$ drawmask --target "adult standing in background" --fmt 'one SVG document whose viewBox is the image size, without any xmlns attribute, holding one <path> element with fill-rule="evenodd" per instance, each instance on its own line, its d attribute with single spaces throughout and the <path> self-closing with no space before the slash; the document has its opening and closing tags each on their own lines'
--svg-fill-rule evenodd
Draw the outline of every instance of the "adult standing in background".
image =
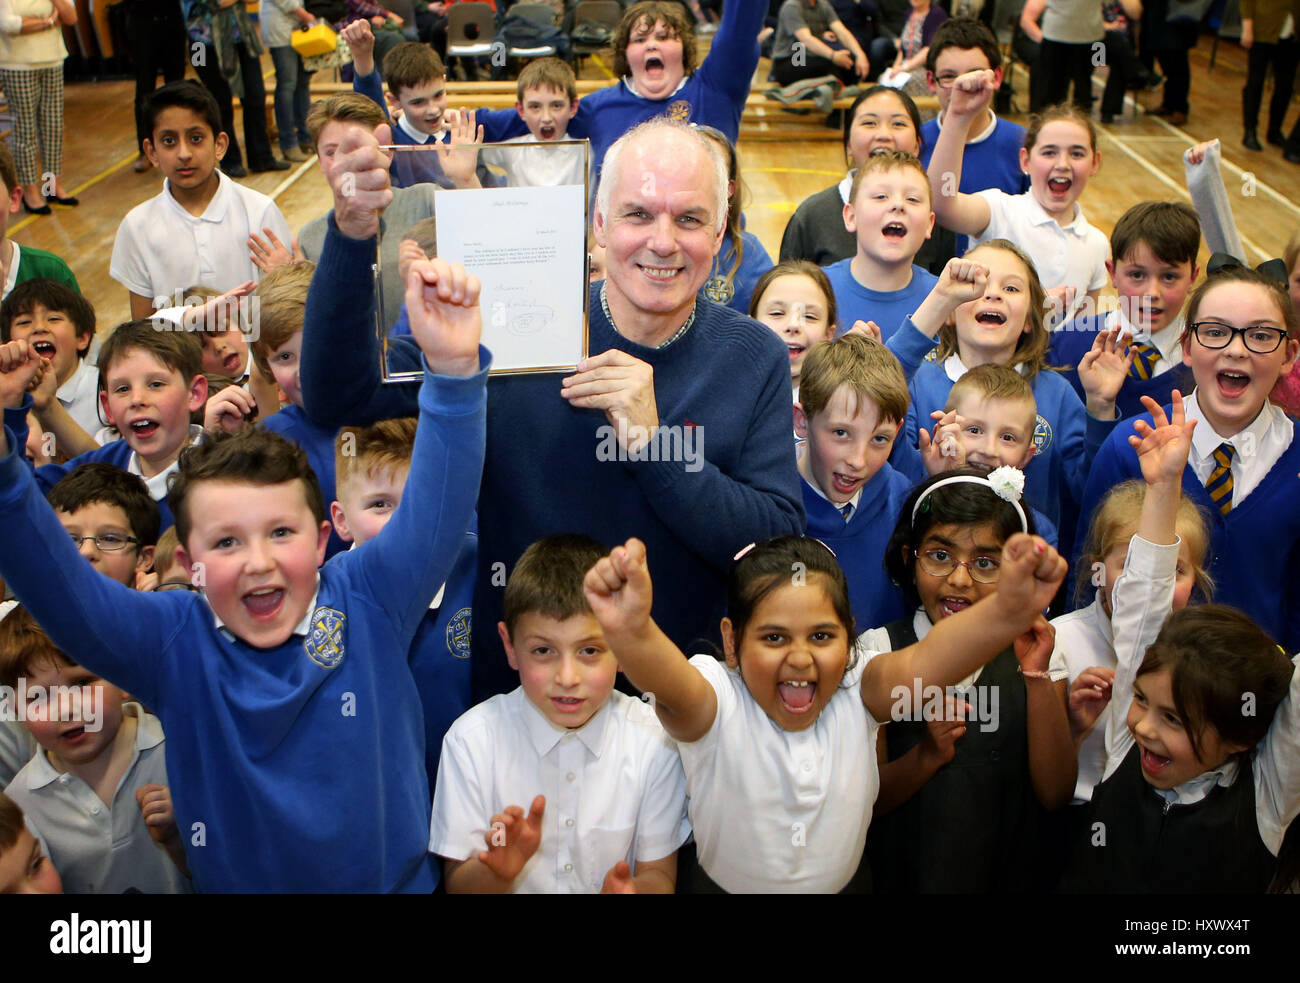
<svg viewBox="0 0 1300 983">
<path fill-rule="evenodd" d="M 310 106 L 309 82 L 312 73 L 306 70 L 300 55 L 292 46 L 292 34 L 298 27 L 311 25 L 316 19 L 304 6 L 302 0 L 263 0 L 259 12 L 261 39 L 270 52 L 275 72 L 274 112 L 282 156 L 289 162 L 303 162 L 314 149 L 305 123 Z"/>
<path fill-rule="evenodd" d="M 1090 112 L 1092 103 L 1091 79 L 1094 54 L 1104 42 L 1105 31 L 1100 0 L 1028 0 L 1021 13 L 1020 26 L 1029 38 L 1040 43 L 1039 61 L 1034 71 L 1043 73 L 1041 95 L 1045 106 L 1065 103 L 1073 83 L 1073 104 L 1085 113 Z"/>
<path fill-rule="evenodd" d="M 26 212 L 33 214 L 50 214 L 48 199 L 68 206 L 79 202 L 67 194 L 61 183 L 64 96 L 63 87 L 63 63 L 68 54 L 63 40 L 62 26 L 76 24 L 76 12 L 71 0 L 0 0 L 0 82 L 15 119 L 14 154 Z"/>
<path fill-rule="evenodd" d="M 1248 50 L 1248 77 L 1243 90 L 1243 145 L 1250 150 L 1263 149 L 1255 133 L 1269 64 L 1273 66 L 1274 88 L 1270 103 L 1266 141 L 1276 145 L 1284 145 L 1283 126 L 1293 91 L 1297 65 L 1300 61 L 1300 46 L 1297 42 L 1297 31 L 1300 27 L 1300 0 L 1241 0 L 1242 26 L 1241 45 Z"/>
<path fill-rule="evenodd" d="M 138 174 L 153 168 L 143 151 L 143 140 L 150 135 L 145 129 L 144 116 L 145 99 L 154 91 L 157 75 L 161 69 L 165 84 L 185 77 L 188 49 L 184 22 L 178 0 L 127 0 L 125 25 L 130 56 L 135 68 L 135 112 L 137 143 L 139 155 L 133 169 Z"/>
<path fill-rule="evenodd" d="M 1196 45 L 1200 22 L 1189 17 L 1170 21 L 1170 0 L 1146 0 L 1142 16 L 1140 42 L 1143 61 L 1149 66 L 1158 58 L 1165 81 L 1162 103 L 1151 115 L 1166 117 L 1172 125 L 1180 126 L 1186 123 L 1189 111 L 1190 70 L 1188 52 Z"/>
</svg>

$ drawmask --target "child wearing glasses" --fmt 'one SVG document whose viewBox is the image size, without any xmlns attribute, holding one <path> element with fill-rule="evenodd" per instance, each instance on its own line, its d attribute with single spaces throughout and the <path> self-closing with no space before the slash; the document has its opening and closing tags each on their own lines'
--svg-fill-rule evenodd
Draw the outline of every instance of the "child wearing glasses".
<svg viewBox="0 0 1300 983">
<path fill-rule="evenodd" d="M 152 586 L 151 570 L 159 537 L 160 511 L 141 478 L 108 463 L 94 462 L 79 466 L 51 488 L 47 498 L 59 520 L 82 554 L 96 571 L 129 587 L 143 589 Z"/>
<path fill-rule="evenodd" d="M 1212 274 L 1191 294 L 1182 341 L 1182 360 L 1191 370 L 1197 388 L 1186 401 L 1186 419 L 1198 421 L 1183 479 L 1184 494 L 1202 508 L 1211 522 L 1209 573 L 1216 584 L 1218 601 L 1240 608 L 1291 653 L 1300 645 L 1300 512 L 1293 508 L 1300 470 L 1300 448 L 1294 439 L 1294 422 L 1269 402 L 1269 392 L 1294 366 L 1300 344 L 1296 337 L 1297 316 L 1283 284 L 1253 270 L 1234 266 Z M 1082 513 L 1085 519 L 1112 485 L 1140 477 L 1139 461 L 1128 440 L 1133 430 L 1128 425 L 1117 427 L 1097 454 L 1085 492 Z M 1138 418 L 1150 425 L 1150 413 Z"/>
<path fill-rule="evenodd" d="M 895 689 L 890 721 L 876 742 L 881 788 L 866 848 L 877 893 L 1021 892 L 1033 887 L 1045 812 L 1065 806 L 1073 791 L 1076 768 L 1067 715 L 1065 672 L 1048 672 L 1054 634 L 1040 613 L 1029 630 L 987 663 L 946 689 Z M 904 593 L 914 613 L 864 634 L 860 646 L 878 652 L 897 651 L 926 638 L 935 627 L 999 591 L 1005 543 L 1019 532 L 1034 534 L 1033 516 L 1021 503 L 1024 474 L 1008 466 L 987 473 L 968 468 L 941 474 L 916 487 L 905 502 L 885 554 L 886 569 Z"/>
<path fill-rule="evenodd" d="M 955 80 L 961 75 L 978 70 L 993 71 L 995 87 L 1001 87 L 1003 79 L 1003 61 L 999 44 L 990 29 L 980 21 L 967 17 L 954 17 L 942 23 L 932 40 L 926 62 L 926 84 L 939 101 L 940 113 L 921 126 L 922 162 L 927 168 L 943 124 Z M 963 151 L 959 192 L 973 195 L 986 188 L 997 188 L 1009 195 L 1018 195 L 1030 190 L 1029 177 L 1020 167 L 1019 152 L 1026 140 L 1023 126 L 998 117 L 990 104 L 968 131 Z M 959 255 L 965 252 L 964 236 L 959 243 Z"/>
</svg>

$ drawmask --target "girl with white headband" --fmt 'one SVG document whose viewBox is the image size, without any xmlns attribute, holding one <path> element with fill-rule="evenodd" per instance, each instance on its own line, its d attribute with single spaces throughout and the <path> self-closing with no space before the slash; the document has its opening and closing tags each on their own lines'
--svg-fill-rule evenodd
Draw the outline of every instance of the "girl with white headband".
<svg viewBox="0 0 1300 983">
<path fill-rule="evenodd" d="M 905 694 L 877 741 L 882 784 L 867 848 L 877 893 L 931 893 L 1024 891 L 1035 889 L 1046 814 L 1069 803 L 1075 780 L 1075 759 L 1066 712 L 1066 683 L 1048 672 L 1055 635 L 1040 613 L 1031 631 L 953 686 Z M 862 636 L 862 647 L 881 652 L 899 650 L 926 638 L 934 627 L 998 591 L 1005 543 L 1017 533 L 1035 533 L 1031 515 L 1021 501 L 1024 473 L 1003 466 L 985 476 L 972 468 L 944 473 L 918 486 L 905 504 L 885 555 L 886 568 L 916 612 Z"/>
</svg>

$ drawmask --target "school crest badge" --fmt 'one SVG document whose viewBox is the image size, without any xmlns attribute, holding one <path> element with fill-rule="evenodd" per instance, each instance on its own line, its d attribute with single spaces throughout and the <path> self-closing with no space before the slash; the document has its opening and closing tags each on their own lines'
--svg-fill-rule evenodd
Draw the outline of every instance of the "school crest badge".
<svg viewBox="0 0 1300 983">
<path fill-rule="evenodd" d="M 343 634 L 346 618 L 343 613 L 332 608 L 322 606 L 315 609 L 310 619 L 308 633 L 304 643 L 304 649 L 311 660 L 323 668 L 330 669 L 337 667 L 341 662 L 345 653 Z"/>
<path fill-rule="evenodd" d="M 734 285 L 725 277 L 721 275 L 714 275 L 707 280 L 703 288 L 704 295 L 713 302 L 725 305 L 731 301 L 735 294 Z"/>
<path fill-rule="evenodd" d="M 1040 415 L 1036 415 L 1036 420 L 1033 435 L 1033 443 L 1036 449 L 1035 454 L 1039 456 L 1043 455 L 1051 446 L 1053 438 L 1053 430 L 1048 421 Z"/>
<path fill-rule="evenodd" d="M 689 120 L 691 115 L 691 104 L 686 100 L 676 100 L 668 106 L 665 114 L 668 118 L 678 122 L 685 122 Z"/>
<path fill-rule="evenodd" d="M 470 655 L 471 627 L 471 608 L 467 606 L 457 611 L 449 621 L 446 630 L 446 639 L 448 650 L 453 657 L 460 659 L 468 659 Z"/>
</svg>

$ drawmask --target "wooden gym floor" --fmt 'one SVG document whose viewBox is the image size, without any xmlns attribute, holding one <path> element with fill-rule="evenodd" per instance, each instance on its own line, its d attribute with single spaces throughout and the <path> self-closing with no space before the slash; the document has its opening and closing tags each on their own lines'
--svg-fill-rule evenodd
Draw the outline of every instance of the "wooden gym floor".
<svg viewBox="0 0 1300 983">
<path fill-rule="evenodd" d="M 1131 108 L 1101 136 L 1102 167 L 1082 199 L 1089 221 L 1107 233 L 1124 210 L 1139 200 L 1186 198 L 1182 152 L 1198 140 L 1223 139 L 1225 181 L 1252 264 L 1279 254 L 1300 224 L 1300 167 L 1283 161 L 1279 147 L 1251 153 L 1241 146 L 1240 90 L 1245 81 L 1245 52 L 1234 44 L 1220 43 L 1214 68 L 1209 65 L 1211 38 L 1203 37 L 1193 53 L 1190 120 L 1180 129 Z M 53 251 L 67 260 L 97 311 L 100 329 L 107 330 L 128 316 L 127 292 L 107 275 L 116 228 L 127 210 L 159 192 L 163 180 L 156 170 L 136 175 L 131 81 L 77 83 L 66 87 L 64 184 L 82 200 L 78 208 L 55 207 L 51 216 L 10 216 L 9 232 L 17 242 Z M 740 148 L 749 197 L 745 210 L 749 226 L 776 260 L 783 228 L 800 201 L 842 177 L 845 164 L 837 135 L 827 129 L 828 140 L 741 140 Z M 314 159 L 287 171 L 249 176 L 244 182 L 274 197 L 295 231 L 330 208 L 329 191 Z M 605 78 L 608 59 L 592 58 L 583 63 L 582 77 Z M 1027 79 L 1021 68 L 1014 77 L 1018 103 L 1024 106 Z M 755 92 L 766 88 L 767 61 L 763 61 L 755 77 Z M 1140 104 L 1157 106 L 1160 93 L 1139 95 Z M 265 59 L 268 91 L 273 87 L 269 57 Z M 1259 132 L 1267 125 L 1267 91 Z M 1286 124 L 1288 131 L 1296 116 L 1295 104 Z"/>
</svg>

